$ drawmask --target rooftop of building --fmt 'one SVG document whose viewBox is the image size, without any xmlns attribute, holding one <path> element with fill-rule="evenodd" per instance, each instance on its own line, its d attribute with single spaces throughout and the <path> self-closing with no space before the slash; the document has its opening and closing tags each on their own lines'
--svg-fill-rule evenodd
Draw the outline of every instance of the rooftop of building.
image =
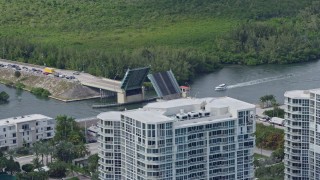
<svg viewBox="0 0 320 180">
<path fill-rule="evenodd" d="M 311 92 L 316 94 L 320 94 L 320 88 L 316 88 L 318 89 L 314 89 L 308 90 Z"/>
<path fill-rule="evenodd" d="M 136 120 L 138 120 L 142 122 L 149 123 L 147 122 L 151 123 L 162 122 L 171 121 L 174 119 L 171 117 L 165 116 L 163 111 L 151 111 L 144 109 L 139 108 L 141 109 L 130 110 L 122 112 L 123 115 L 127 117 L 132 118 Z"/>
<path fill-rule="evenodd" d="M 114 121 L 116 120 L 120 121 L 121 117 L 121 113 L 123 112 L 117 111 L 107 111 L 109 112 L 104 112 L 97 115 L 97 118 L 103 120 L 110 120 Z"/>
<path fill-rule="evenodd" d="M 53 119 L 53 118 L 40 114 L 32 114 L 30 115 L 20 116 L 14 117 L 3 119 L 0 120 L 0 126 L 3 125 L 11 124 L 15 124 L 25 122 L 37 120 L 48 120 Z"/>
<path fill-rule="evenodd" d="M 95 125 L 91 126 L 88 128 L 86 129 L 89 131 L 98 133 L 97 132 L 99 131 L 99 127 L 97 126 L 93 126 Z"/>
<path fill-rule="evenodd" d="M 181 116 L 194 116 L 199 118 L 188 118 L 191 120 L 180 122 L 185 124 L 198 122 L 199 123 L 203 120 L 207 121 L 210 120 L 216 120 L 229 118 L 237 118 L 238 115 L 237 112 L 243 110 L 255 110 L 255 105 L 244 102 L 233 98 L 227 97 L 220 97 L 218 98 L 184 98 L 158 102 L 150 103 L 142 108 L 134 110 L 125 111 L 120 113 L 126 116 L 140 121 L 146 123 L 153 123 L 170 121 L 174 120 L 178 120 L 177 118 Z M 209 113 L 208 117 L 204 118 L 204 115 L 201 119 L 198 115 L 202 112 L 205 113 L 205 112 Z"/>
<path fill-rule="evenodd" d="M 292 98 L 295 99 L 304 99 L 309 98 L 310 94 L 310 91 L 308 90 L 293 90 L 291 91 L 286 91 L 284 95 L 286 97 Z M 320 90 L 319 91 L 320 93 Z"/>
</svg>

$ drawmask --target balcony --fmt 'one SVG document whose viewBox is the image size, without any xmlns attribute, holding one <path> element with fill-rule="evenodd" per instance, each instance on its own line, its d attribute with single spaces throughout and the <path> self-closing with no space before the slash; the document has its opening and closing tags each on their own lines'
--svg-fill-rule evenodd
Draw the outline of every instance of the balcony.
<svg viewBox="0 0 320 180">
<path fill-rule="evenodd" d="M 299 143 L 301 142 L 301 139 L 295 139 L 291 138 L 289 139 L 285 139 L 292 142 Z"/>
<path fill-rule="evenodd" d="M 292 163 L 301 163 L 301 160 L 299 160 L 290 158 L 286 160 L 290 161 Z"/>
<path fill-rule="evenodd" d="M 52 127 L 48 127 L 48 129 L 47 127 L 45 131 L 50 131 L 54 130 Z"/>
<path fill-rule="evenodd" d="M 113 129 L 113 126 L 111 125 L 104 125 L 100 123 L 97 123 L 97 126 L 100 128 L 108 128 Z"/>
<path fill-rule="evenodd" d="M 286 123 L 286 127 L 290 127 L 292 129 L 302 129 L 302 126 L 296 125 L 294 125 Z"/>
<path fill-rule="evenodd" d="M 287 167 L 291 169 L 297 170 L 301 170 L 302 167 L 298 167 L 291 164 L 289 165 L 288 163 Z"/>
</svg>

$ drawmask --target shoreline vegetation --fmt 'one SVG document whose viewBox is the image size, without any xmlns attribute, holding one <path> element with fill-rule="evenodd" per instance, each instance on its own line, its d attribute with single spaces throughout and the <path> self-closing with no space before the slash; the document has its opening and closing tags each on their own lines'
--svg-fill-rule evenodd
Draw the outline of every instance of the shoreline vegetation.
<svg viewBox="0 0 320 180">
<path fill-rule="evenodd" d="M 189 81 L 198 75 L 214 71 L 226 64 L 256 65 L 261 64 L 283 64 L 312 61 L 320 58 L 320 2 L 305 0 L 296 1 L 288 0 L 257 0 L 241 1 L 237 0 L 217 1 L 206 0 L 200 1 L 141 0 L 133 2 L 126 0 L 117 1 L 105 0 L 86 1 L 70 0 L 37 0 L 25 1 L 12 0 L 0 2 L 0 6 L 6 11 L 0 11 L 0 49 L 0 58 L 64 69 L 70 69 L 84 71 L 94 75 L 118 79 L 123 76 L 127 68 L 150 66 L 152 72 L 165 71 L 171 69 L 179 82 Z"/>
</svg>

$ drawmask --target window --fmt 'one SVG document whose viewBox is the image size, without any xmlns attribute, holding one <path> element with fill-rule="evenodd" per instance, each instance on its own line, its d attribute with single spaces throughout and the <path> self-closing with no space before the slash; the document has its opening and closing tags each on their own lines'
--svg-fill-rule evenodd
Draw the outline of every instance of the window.
<svg viewBox="0 0 320 180">
<path fill-rule="evenodd" d="M 3 128 L 3 132 L 6 132 L 6 128 Z"/>
<path fill-rule="evenodd" d="M 24 124 L 23 126 L 22 124 L 22 129 L 27 130 L 29 129 L 29 125 L 28 124 Z"/>
<path fill-rule="evenodd" d="M 16 144 L 16 140 L 13 140 L 13 144 Z"/>
</svg>

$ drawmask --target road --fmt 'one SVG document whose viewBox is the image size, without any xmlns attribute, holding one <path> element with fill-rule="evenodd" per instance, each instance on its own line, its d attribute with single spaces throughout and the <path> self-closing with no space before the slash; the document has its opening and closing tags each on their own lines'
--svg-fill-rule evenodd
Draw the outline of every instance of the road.
<svg viewBox="0 0 320 180">
<path fill-rule="evenodd" d="M 260 121 L 257 117 L 256 119 L 256 123 L 264 124 L 266 126 L 274 126 L 276 128 L 285 130 L 284 129 L 286 128 L 283 126 L 273 125 L 268 122 L 264 121 Z M 261 108 L 257 106 L 256 109 L 256 115 L 258 115 L 260 117 L 266 116 L 262 113 L 267 110 L 271 110 L 274 108 L 270 107 L 272 108 L 267 108 L 261 109 Z M 284 109 L 285 107 L 285 105 L 283 105 L 278 108 Z"/>
<path fill-rule="evenodd" d="M 32 161 L 35 157 L 34 155 L 30 155 L 28 156 L 24 156 L 16 158 L 15 159 L 20 163 L 20 167 L 21 166 L 25 164 L 31 163 Z M 91 144 L 87 144 L 88 149 L 90 152 L 90 154 L 94 154 L 98 153 L 98 149 L 99 143 L 89 143 Z M 46 157 L 44 157 L 44 164 L 46 164 Z M 50 162 L 50 155 L 48 158 Z"/>
<path fill-rule="evenodd" d="M 90 74 L 82 72 L 77 75 L 73 74 L 77 71 L 58 69 L 54 68 L 56 72 L 66 76 L 75 76 L 76 80 L 80 82 L 83 85 L 97 88 L 110 91 L 117 92 L 122 92 L 122 90 L 120 87 L 121 83 L 122 82 L 111 79 L 99 77 L 94 76 Z M 45 76 L 44 74 L 31 71 L 32 67 L 38 70 L 43 70 L 46 66 L 42 66 L 24 63 L 19 62 L 0 59 L 0 64 L 6 65 L 11 64 L 19 65 L 21 69 L 21 73 L 32 73 L 36 75 Z M 53 77 L 53 75 L 48 75 L 53 78 L 59 78 L 57 77 Z M 24 69 L 21 67 L 26 67 L 29 69 Z M 0 67 L 1 68 L 6 68 L 4 67 Z"/>
</svg>

